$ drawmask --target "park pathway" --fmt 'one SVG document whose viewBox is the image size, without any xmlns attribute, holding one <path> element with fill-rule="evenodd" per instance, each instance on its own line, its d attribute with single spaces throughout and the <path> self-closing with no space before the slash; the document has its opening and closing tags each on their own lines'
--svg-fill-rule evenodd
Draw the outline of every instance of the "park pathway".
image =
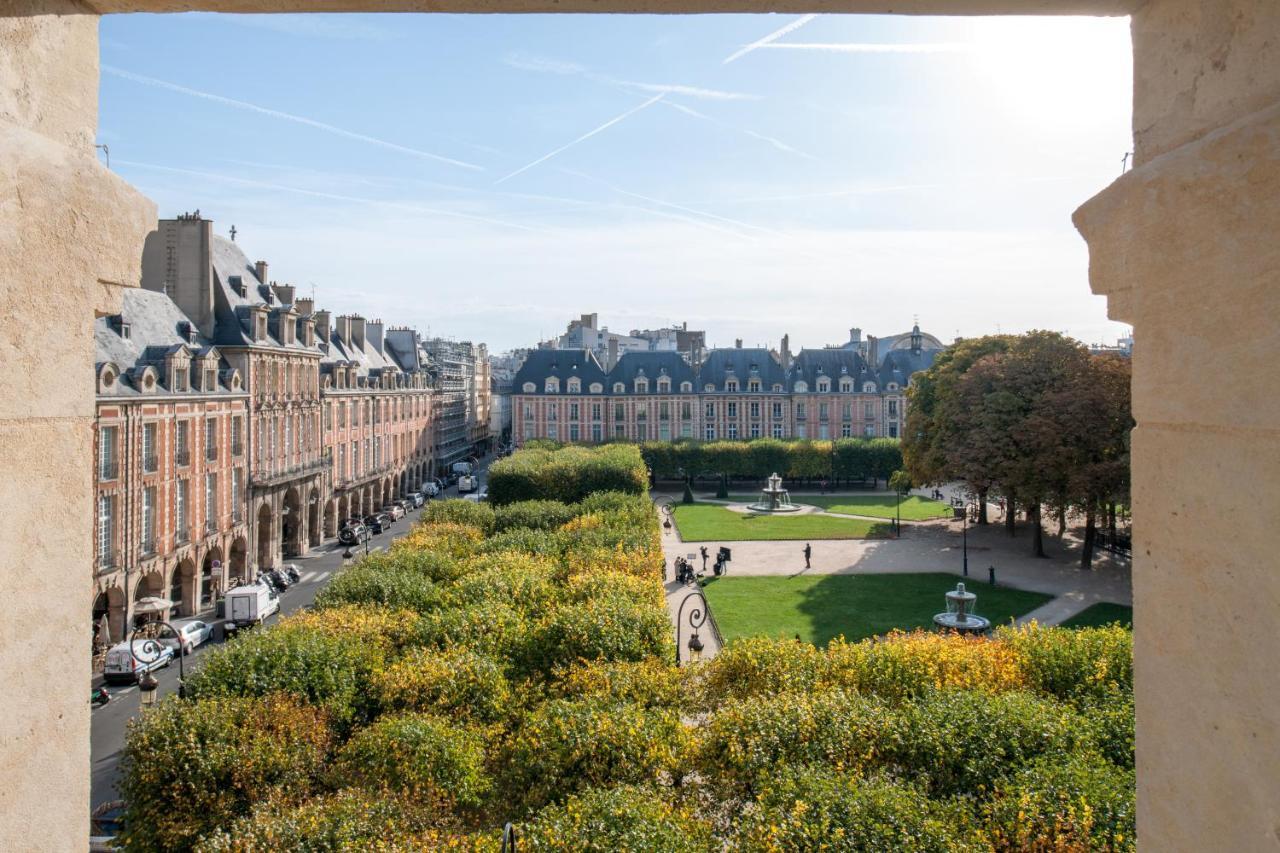
<svg viewBox="0 0 1280 853">
<path fill-rule="evenodd" d="M 703 646 L 702 656 L 704 660 L 714 657 L 721 648 L 721 640 L 705 604 L 705 598 L 699 599 L 701 592 L 698 586 L 676 582 L 674 575 L 674 560 L 676 556 L 686 556 L 697 552 L 697 548 L 684 545 L 674 524 L 670 532 L 664 531 L 662 535 L 665 564 L 664 586 L 668 612 L 674 628 L 680 661 L 687 661 L 689 654 L 687 644 L 692 632 L 689 620 L 694 611 L 702 610 L 701 617 L 707 619 L 697 631 Z M 701 567 L 701 559 L 691 560 L 697 569 Z"/>
</svg>

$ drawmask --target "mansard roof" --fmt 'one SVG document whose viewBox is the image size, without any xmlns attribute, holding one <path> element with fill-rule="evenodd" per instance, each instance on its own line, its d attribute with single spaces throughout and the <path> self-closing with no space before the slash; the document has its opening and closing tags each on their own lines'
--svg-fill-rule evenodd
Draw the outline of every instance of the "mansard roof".
<svg viewBox="0 0 1280 853">
<path fill-rule="evenodd" d="M 634 380 L 642 376 L 650 380 L 650 393 L 657 393 L 656 382 L 662 376 L 670 377 L 672 389 L 678 391 L 682 382 L 694 383 L 696 378 L 692 369 L 684 360 L 680 353 L 672 351 L 663 352 L 631 352 L 622 355 L 615 366 L 608 374 L 608 389 L 612 388 L 613 383 L 623 382 L 630 391 L 634 391 Z"/>
<path fill-rule="evenodd" d="M 749 379 L 759 377 L 764 391 L 770 391 L 774 384 L 786 384 L 786 377 L 781 365 L 772 352 L 764 348 L 722 348 L 711 350 L 699 370 L 695 390 L 701 391 L 706 384 L 713 384 L 717 391 L 723 391 L 726 380 L 731 377 L 736 378 L 744 390 Z"/>
<path fill-rule="evenodd" d="M 314 347 L 305 346 L 300 335 L 295 337 L 295 342 L 287 347 L 281 343 L 278 335 L 277 322 L 269 322 L 266 340 L 255 342 L 252 335 L 251 318 L 254 307 L 268 308 L 274 316 L 292 310 L 292 306 L 283 306 L 268 284 L 259 280 L 254 267 L 237 244 L 214 234 L 211 243 L 211 255 L 215 296 L 215 343 L 226 346 L 268 345 L 292 350 L 315 351 Z M 237 276 L 240 280 L 244 295 L 231 282 Z"/>
<path fill-rule="evenodd" d="M 857 351 L 848 349 L 823 348 L 825 349 L 802 349 L 793 362 L 789 375 L 791 385 L 798 381 L 805 381 L 811 391 L 815 389 L 818 379 L 825 376 L 831 380 L 833 388 L 838 388 L 839 380 L 846 375 L 854 381 L 855 390 L 861 390 L 863 383 L 867 381 L 878 382 L 877 378 L 869 369 L 865 361 Z"/>
<path fill-rule="evenodd" d="M 908 349 L 893 349 L 886 354 L 879 372 L 882 384 L 895 381 L 902 387 L 906 386 L 910 377 L 913 373 L 928 369 L 933 363 L 937 354 L 940 350 L 924 348 L 919 350 Z"/>
<path fill-rule="evenodd" d="M 121 379 L 113 386 L 112 396 L 127 396 L 140 390 L 130 385 L 126 378 L 142 376 L 146 367 L 153 367 L 157 374 L 158 392 L 202 396 L 212 393 L 233 393 L 224 385 L 219 385 L 218 392 L 210 392 L 191 390 L 176 392 L 168 386 L 168 372 L 164 369 L 166 356 L 182 352 L 193 359 L 202 356 L 219 354 L 210 340 L 200 335 L 184 312 L 165 294 L 140 288 L 133 288 L 122 291 L 122 307 L 119 315 L 99 318 L 94 321 L 95 360 L 98 367 L 108 364 L 114 365 Z M 219 378 L 227 375 L 225 363 L 219 357 Z M 121 323 L 128 324 L 129 332 L 127 339 L 121 332 Z M 188 388 L 198 387 L 193 383 L 188 383 Z"/>
<path fill-rule="evenodd" d="M 591 382 L 607 383 L 608 378 L 592 352 L 588 350 L 539 349 L 531 352 L 513 380 L 513 387 L 520 393 L 526 393 L 521 390 L 526 382 L 533 383 L 538 394 L 543 393 L 546 379 L 554 377 L 561 381 L 562 392 L 568 379 L 577 376 L 582 380 L 584 392 Z"/>
</svg>

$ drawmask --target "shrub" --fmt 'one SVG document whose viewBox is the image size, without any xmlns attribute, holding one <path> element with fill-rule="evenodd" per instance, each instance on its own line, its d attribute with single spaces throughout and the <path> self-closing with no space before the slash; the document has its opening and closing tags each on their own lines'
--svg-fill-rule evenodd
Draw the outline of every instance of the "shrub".
<svg viewBox="0 0 1280 853">
<path fill-rule="evenodd" d="M 432 550 L 407 544 L 405 538 L 396 541 L 387 552 L 371 555 L 370 559 L 376 556 L 379 564 L 402 570 L 410 574 L 418 574 L 438 584 L 446 584 L 455 580 L 465 574 L 468 569 L 468 564 L 448 551 Z M 472 550 L 469 544 L 465 551 Z"/>
<path fill-rule="evenodd" d="M 995 692 L 1023 689 L 1026 684 L 1018 653 L 1008 643 L 976 637 L 971 638 L 948 634 L 917 631 L 910 633 L 895 633 L 874 643 L 864 642 L 852 644 L 839 640 L 830 644 L 826 650 L 830 668 L 826 678 L 830 683 L 893 699 L 916 697 L 937 689 L 966 688 Z"/>
<path fill-rule="evenodd" d="M 434 583 L 424 574 L 389 565 L 376 554 L 341 571 L 316 597 L 316 607 L 327 608 L 351 605 L 378 605 L 391 608 L 402 608 L 425 614 L 437 608 L 440 597 Z"/>
<path fill-rule="evenodd" d="M 985 809 L 988 834 L 996 851 L 1127 851 L 1135 849 L 1135 780 L 1132 771 L 1120 771 L 1113 765 L 1090 755 L 1072 755 L 1055 758 L 1048 757 L 1020 771 L 998 785 L 994 797 Z"/>
<path fill-rule="evenodd" d="M 380 648 L 357 638 L 299 624 L 293 627 L 286 623 L 279 627 L 250 633 L 208 653 L 202 665 L 186 684 L 187 698 L 197 701 L 220 696 L 260 696 L 280 692 L 289 693 L 303 701 L 328 709 L 342 728 L 368 713 L 368 697 L 365 686 L 384 659 Z"/>
<path fill-rule="evenodd" d="M 800 769 L 780 768 L 776 778 L 770 780 L 760 792 L 755 808 L 746 813 L 737 833 L 735 848 L 752 853 L 785 853 L 834 849 L 866 851 L 912 851 L 916 853 L 942 853 L 979 848 L 966 837 L 972 833 L 964 826 L 956 826 L 955 813 L 944 809 L 915 788 L 882 780 L 864 780 L 828 769 Z"/>
<path fill-rule="evenodd" d="M 421 521 L 405 536 L 394 544 L 392 549 L 405 549 L 445 555 L 460 559 L 472 555 L 492 525 L 492 516 L 472 516 L 478 506 L 481 512 L 492 512 L 486 505 L 463 501 L 445 501 L 432 505 L 432 509 L 443 506 L 443 514 L 458 516 L 461 520 Z"/>
<path fill-rule="evenodd" d="M 422 644 L 440 649 L 463 648 L 506 663 L 514 669 L 523 665 L 528 656 L 534 628 L 533 624 L 527 616 L 507 603 L 496 601 L 486 601 L 469 606 L 444 610 L 424 616 L 420 623 Z"/>
<path fill-rule="evenodd" d="M 124 776 L 121 792 L 127 804 L 126 829 L 121 840 L 126 850 L 190 850 L 202 835 L 248 812 L 253 804 L 280 788 L 300 795 L 309 790 L 330 745 L 331 734 L 323 712 L 281 695 L 261 698 L 216 697 L 197 702 L 169 700 L 129 724 L 124 757 Z"/>
<path fill-rule="evenodd" d="M 748 793 L 757 789 L 781 765 L 825 764 L 856 773 L 882 764 L 899 726 L 899 716 L 889 705 L 875 698 L 860 696 L 837 690 L 826 693 L 800 693 L 757 697 L 732 703 L 718 710 L 702 731 L 701 759 L 698 765 L 731 789 Z"/>
<path fill-rule="evenodd" d="M 1067 630 L 1028 625 L 1017 628 L 1003 628 L 996 635 L 1015 649 L 1028 684 L 1034 689 L 1051 696 L 1066 699 L 1104 698 L 1118 690 L 1131 693 L 1133 684 L 1132 631 L 1118 626 Z"/>
<path fill-rule="evenodd" d="M 678 774 L 688 737 L 677 712 L 670 709 L 648 709 L 636 704 L 591 698 L 582 700 L 562 699 L 548 701 L 532 710 L 515 732 L 502 765 L 507 774 L 505 789 L 513 800 L 533 809 L 560 800 L 579 790 L 653 781 L 661 774 Z"/>
<path fill-rule="evenodd" d="M 397 654 L 420 641 L 419 616 L 411 610 L 394 610 L 386 607 L 343 605 L 321 610 L 300 611 L 281 620 L 273 630 L 290 630 L 309 631 L 332 636 L 350 638 L 376 647 L 389 656 Z"/>
<path fill-rule="evenodd" d="M 528 651 L 527 665 L 532 671 L 549 672 L 554 666 L 570 664 L 578 660 L 637 661 L 650 657 L 669 659 L 674 655 L 670 618 L 664 609 L 618 597 L 603 597 L 557 607 L 537 624 Z"/>
<path fill-rule="evenodd" d="M 632 703 L 649 708 L 675 708 L 680 706 L 684 671 L 665 660 L 651 658 L 642 661 L 630 662 L 594 662 L 557 670 L 549 689 L 553 696 L 559 698 L 585 698 L 608 699 Z"/>
<path fill-rule="evenodd" d="M 1114 695 L 1096 700 L 1085 706 L 1083 713 L 1089 729 L 1101 755 L 1119 767 L 1131 770 L 1135 767 L 1135 714 L 1134 699 L 1131 693 L 1118 692 Z"/>
<path fill-rule="evenodd" d="M 576 516 L 576 508 L 559 501 L 547 500 L 528 500 L 497 507 L 494 511 L 495 520 L 494 531 L 500 533 L 508 530 L 523 528 L 542 530 L 555 530 Z"/>
<path fill-rule="evenodd" d="M 489 494 L 491 503 L 498 506 L 529 500 L 550 499 L 574 504 L 594 492 L 617 491 L 639 495 L 646 492 L 648 484 L 648 472 L 636 446 L 623 444 L 613 444 L 595 447 L 572 446 L 559 449 L 524 449 L 489 466 Z"/>
<path fill-rule="evenodd" d="M 435 650 L 417 650 L 379 674 L 373 683 L 383 710 L 432 712 L 451 719 L 471 718 L 482 723 L 497 721 L 508 713 L 512 700 L 512 692 L 500 665 L 488 658 L 465 649 L 459 648 L 442 652 Z"/>
<path fill-rule="evenodd" d="M 252 813 L 237 820 L 227 828 L 206 839 L 198 848 L 201 853 L 273 853 L 277 851 L 329 851 L 369 849 L 399 853 L 436 848 L 433 828 L 440 818 L 433 810 L 406 797 L 383 791 L 371 792 L 359 789 L 345 789 L 337 792 L 318 796 L 301 803 L 286 796 L 276 796 L 259 805 Z"/>
<path fill-rule="evenodd" d="M 606 569 L 588 574 L 578 574 L 569 578 L 564 585 L 564 594 L 567 599 L 580 602 L 604 598 L 617 598 L 651 606 L 655 608 L 664 608 L 666 599 L 664 587 L 656 577 L 638 575 Z"/>
<path fill-rule="evenodd" d="M 490 784 L 484 771 L 485 757 L 481 738 L 473 731 L 430 714 L 405 714 L 381 719 L 355 733 L 338 753 L 329 776 L 337 787 L 358 787 L 373 791 L 389 789 L 443 809 L 455 806 L 476 806 Z"/>
<path fill-rule="evenodd" d="M 558 566 L 556 562 L 547 558 L 525 554 L 517 551 L 504 551 L 493 554 L 476 556 L 470 561 L 474 569 L 448 590 L 445 595 L 447 605 L 453 607 L 467 607 L 488 602 L 492 602 L 509 605 L 525 613 L 542 613 L 565 595 L 555 582 Z"/>
<path fill-rule="evenodd" d="M 745 637 L 731 642 L 701 669 L 698 694 L 704 707 L 712 708 L 731 700 L 784 693 L 812 691 L 822 682 L 827 665 L 826 655 L 811 644 L 771 637 Z"/>
<path fill-rule="evenodd" d="M 972 691 L 945 691 L 902 705 L 899 728 L 891 744 L 887 746 L 881 759 L 904 776 L 917 780 L 935 794 L 947 796 L 989 792 L 999 777 L 1045 754 L 1061 755 L 1092 746 L 1091 734 L 1083 719 L 1069 707 L 1026 693 L 985 694 Z"/>
<path fill-rule="evenodd" d="M 505 552 L 522 552 L 526 554 L 559 558 L 566 547 L 567 537 L 558 531 L 545 531 L 526 528 L 515 528 L 490 537 L 478 547 L 477 552 L 481 555 Z"/>
<path fill-rule="evenodd" d="M 688 809 L 674 807 L 664 799 L 660 791 L 648 787 L 622 786 L 608 790 L 593 790 L 571 798 L 562 805 L 553 805 L 540 812 L 524 830 L 521 840 L 532 851 L 562 851 L 566 853 L 613 853 L 617 851 L 661 851 L 665 853 L 704 853 L 716 849 L 708 823 Z"/>
<path fill-rule="evenodd" d="M 487 503 L 468 501 L 464 499 L 430 500 L 420 515 L 420 525 L 426 525 L 440 523 L 448 523 L 464 525 L 476 528 L 486 536 L 493 532 L 495 519 L 493 508 Z"/>
</svg>

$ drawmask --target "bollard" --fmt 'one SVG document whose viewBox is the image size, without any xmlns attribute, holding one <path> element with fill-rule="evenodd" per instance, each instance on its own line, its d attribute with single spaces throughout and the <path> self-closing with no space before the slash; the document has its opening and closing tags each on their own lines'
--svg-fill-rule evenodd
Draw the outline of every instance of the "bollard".
<svg viewBox="0 0 1280 853">
<path fill-rule="evenodd" d="M 996 571 L 993 565 L 989 567 L 989 582 L 993 587 L 996 583 Z"/>
</svg>

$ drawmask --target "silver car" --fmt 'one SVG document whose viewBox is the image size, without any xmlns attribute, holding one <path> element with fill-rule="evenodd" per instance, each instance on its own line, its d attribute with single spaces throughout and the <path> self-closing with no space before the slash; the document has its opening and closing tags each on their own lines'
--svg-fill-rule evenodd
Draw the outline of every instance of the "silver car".
<svg viewBox="0 0 1280 853">
<path fill-rule="evenodd" d="M 180 649 L 182 654 L 189 655 L 195 648 L 211 639 L 213 631 L 213 626 L 200 620 L 193 619 L 185 622 L 176 623 L 172 626 L 178 631 L 179 637 L 168 635 L 158 638 L 158 642 L 170 648 L 176 655 Z"/>
</svg>

